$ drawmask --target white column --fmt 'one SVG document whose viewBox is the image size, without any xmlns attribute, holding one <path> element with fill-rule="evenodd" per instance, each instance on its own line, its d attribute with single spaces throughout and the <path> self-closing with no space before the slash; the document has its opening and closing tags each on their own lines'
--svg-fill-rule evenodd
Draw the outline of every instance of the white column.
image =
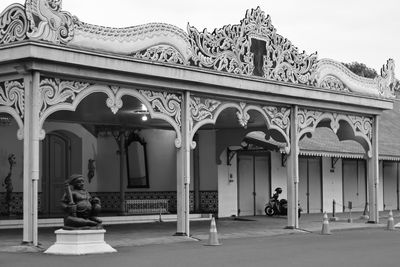
<svg viewBox="0 0 400 267">
<path fill-rule="evenodd" d="M 23 243 L 27 243 L 36 246 L 38 245 L 38 191 L 39 169 L 39 139 L 40 127 L 39 123 L 40 101 L 40 96 L 39 85 L 40 75 L 38 72 L 34 72 L 32 77 L 28 74 L 24 80 L 25 84 L 25 106 L 24 143 L 24 189 L 23 200 L 24 204 L 23 227 Z"/>
<path fill-rule="evenodd" d="M 32 181 L 30 178 L 30 167 L 31 157 L 30 150 L 31 144 L 30 140 L 31 132 L 31 124 L 32 102 L 30 101 L 32 98 L 32 74 L 25 74 L 24 81 L 25 98 L 24 117 L 24 135 L 23 146 L 24 150 L 23 159 L 23 240 L 22 242 L 26 244 L 32 244 L 33 240 L 33 233 L 32 229 L 33 225 L 32 218 L 31 214 L 33 213 L 31 204 L 32 194 L 31 187 L 32 189 Z"/>
<path fill-rule="evenodd" d="M 297 120 L 298 106 L 291 107 L 290 122 L 290 146 L 291 150 L 287 160 L 287 185 L 288 215 L 287 228 L 293 229 L 299 227 L 297 212 L 298 212 L 298 184 L 299 180 L 298 161 L 299 148 L 298 147 Z"/>
<path fill-rule="evenodd" d="M 120 130 L 119 135 L 118 145 L 119 147 L 120 173 L 120 200 L 121 202 L 120 207 L 120 211 L 122 215 L 125 214 L 125 192 L 124 175 L 125 169 L 126 171 L 125 164 L 125 132 Z"/>
<path fill-rule="evenodd" d="M 189 121 L 190 115 L 190 111 L 189 107 L 190 103 L 190 93 L 186 91 L 183 98 L 182 111 L 182 124 L 181 128 L 182 144 L 177 153 L 177 222 L 177 235 L 183 235 L 190 236 L 190 224 L 189 220 L 190 204 L 190 200 L 189 196 L 190 192 L 190 151 L 191 147 L 190 140 L 190 126 Z"/>
<path fill-rule="evenodd" d="M 368 159 L 368 174 L 369 206 L 370 216 L 369 223 L 379 223 L 378 199 L 379 179 L 379 157 L 378 138 L 379 138 L 378 134 L 379 116 L 375 115 L 373 120 L 372 139 L 372 157 Z"/>
<path fill-rule="evenodd" d="M 180 147 L 177 152 L 177 230 L 176 235 L 185 235 L 185 215 L 184 217 L 185 211 L 185 200 L 184 179 L 184 158 L 183 147 Z"/>
<path fill-rule="evenodd" d="M 31 170 L 30 170 L 32 181 L 32 205 L 33 214 L 32 212 L 33 232 L 33 245 L 36 246 L 38 245 L 38 190 L 39 170 L 40 172 L 39 164 L 40 166 L 39 159 L 40 156 L 39 151 L 39 145 L 40 127 L 39 123 L 40 103 L 40 90 L 39 86 L 40 80 L 40 76 L 39 72 L 34 72 L 33 76 L 32 97 L 32 115 L 32 131 L 31 140 L 32 146 L 31 155 L 32 153 L 31 162 Z"/>
</svg>

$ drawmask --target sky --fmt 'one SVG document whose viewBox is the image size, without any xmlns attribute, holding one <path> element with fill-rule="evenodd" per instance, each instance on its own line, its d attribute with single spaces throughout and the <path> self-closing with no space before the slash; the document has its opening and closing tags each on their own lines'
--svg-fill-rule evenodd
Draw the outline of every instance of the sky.
<svg viewBox="0 0 400 267">
<path fill-rule="evenodd" d="M 63 0 L 62 9 L 78 17 L 81 21 L 102 26 L 125 27 L 154 22 L 162 22 L 172 24 L 181 28 L 186 31 L 188 23 L 200 30 L 207 28 L 210 33 L 215 28 L 219 28 L 229 24 L 239 24 L 244 17 L 247 9 L 255 8 L 259 6 L 266 14 L 270 15 L 272 23 L 279 34 L 290 40 L 301 51 L 306 51 L 307 55 L 317 51 L 319 59 L 328 58 L 341 62 L 350 63 L 355 61 L 363 63 L 379 72 L 382 66 L 390 58 L 394 58 L 396 65 L 396 78 L 400 79 L 400 0 L 259 0 L 246 0 L 242 1 L 224 0 L 120 0 L 107 1 L 103 0 Z M 0 0 L 0 11 L 12 3 L 24 3 L 24 0 Z"/>
</svg>

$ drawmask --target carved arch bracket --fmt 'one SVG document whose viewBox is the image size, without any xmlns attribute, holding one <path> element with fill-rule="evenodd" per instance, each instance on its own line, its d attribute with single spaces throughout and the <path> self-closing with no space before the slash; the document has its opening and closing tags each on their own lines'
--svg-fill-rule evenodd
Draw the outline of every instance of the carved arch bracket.
<svg viewBox="0 0 400 267">
<path fill-rule="evenodd" d="M 23 137 L 24 119 L 25 105 L 25 97 L 24 84 L 22 80 L 14 80 L 8 81 L 0 82 L 0 111 L 11 115 L 16 121 L 20 129 L 17 132 L 17 138 L 22 141 Z"/>
<path fill-rule="evenodd" d="M 313 133 L 321 121 L 326 120 L 330 121 L 330 128 L 334 131 L 335 135 L 339 129 L 340 125 L 339 121 L 346 121 L 351 127 L 355 136 L 363 139 L 366 143 L 368 147 L 366 150 L 368 157 L 372 157 L 372 138 L 373 118 L 364 116 L 353 115 L 349 115 L 332 112 L 327 112 L 314 110 L 304 109 L 299 109 L 297 118 L 298 124 L 298 139 L 300 140 L 301 137 L 308 133 Z"/>
<path fill-rule="evenodd" d="M 162 119 L 170 123 L 176 131 L 177 137 L 175 140 L 175 144 L 176 148 L 180 148 L 182 144 L 181 127 L 182 126 L 181 119 L 181 114 L 182 96 L 177 94 L 165 92 L 152 91 L 148 90 L 139 90 L 141 97 L 139 98 L 147 107 L 149 111 L 152 118 L 157 118 Z"/>
<path fill-rule="evenodd" d="M 221 112 L 229 108 L 233 108 L 237 110 L 236 115 L 239 123 L 242 127 L 246 128 L 250 118 L 249 111 L 254 110 L 262 114 L 266 122 L 267 128 L 276 130 L 281 133 L 285 140 L 287 145 L 285 150 L 288 154 L 290 150 L 289 130 L 290 132 L 290 109 L 285 107 L 269 106 L 264 106 L 252 104 L 248 104 L 244 102 L 226 102 L 214 99 L 209 99 L 198 97 L 191 97 L 190 102 L 190 112 L 191 116 L 190 121 L 190 136 L 192 143 L 192 148 L 195 148 L 196 143 L 192 141 L 195 133 L 203 126 L 207 124 L 215 124 Z"/>
</svg>

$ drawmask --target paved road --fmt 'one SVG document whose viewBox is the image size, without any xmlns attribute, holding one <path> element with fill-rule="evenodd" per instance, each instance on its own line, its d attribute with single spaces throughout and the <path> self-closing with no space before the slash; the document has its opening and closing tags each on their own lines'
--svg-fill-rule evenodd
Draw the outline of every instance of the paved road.
<svg viewBox="0 0 400 267">
<path fill-rule="evenodd" d="M 172 236 L 176 231 L 176 222 L 166 222 L 162 223 L 146 223 L 119 225 L 113 225 L 105 226 L 107 232 L 104 239 L 113 247 L 138 246 L 153 244 L 162 244 L 186 241 L 188 240 L 180 237 Z M 218 235 L 222 239 L 231 239 L 247 237 L 257 237 L 278 235 L 295 233 L 300 231 L 284 229 L 287 224 L 287 217 L 248 216 L 234 219 L 230 218 L 224 218 L 217 220 Z M 6 230 L 0 230 L 0 252 L 5 252 L 18 251 L 26 249 L 18 247 L 22 239 L 22 229 L 12 229 Z M 340 219 L 342 220 L 330 223 L 330 228 L 335 231 L 336 230 L 355 228 L 376 227 L 381 228 L 385 226 L 387 220 L 384 213 L 382 215 L 380 224 L 366 224 L 364 219 L 355 219 L 360 217 L 361 214 L 353 214 L 354 218 L 354 223 L 347 223 L 346 214 L 341 214 Z M 308 232 L 320 232 L 322 224 L 322 214 L 308 214 L 301 217 L 300 222 L 300 228 Z M 210 227 L 210 221 L 191 221 L 191 235 L 196 239 L 204 240 L 208 239 Z M 39 241 L 45 250 L 55 242 L 55 236 L 54 231 L 59 228 L 39 228 Z M 397 211 L 395 221 L 399 221 L 400 215 Z"/>
<path fill-rule="evenodd" d="M 117 253 L 100 255 L 76 256 L 62 256 L 46 255 L 39 253 L 0 253 L 0 266 L 5 267 L 44 266 L 69 267 L 74 266 L 97 267 L 106 266 L 118 267 L 123 266 L 158 267 L 156 266 L 169 267 L 226 266 L 233 267 L 238 266 L 242 267 L 271 266 L 275 267 L 284 266 L 294 266 L 303 267 L 322 266 L 326 267 L 335 266 L 361 266 L 365 267 L 388 266 L 400 266 L 400 230 L 388 231 L 381 229 L 362 229 L 339 231 L 330 236 L 313 233 L 299 233 L 286 235 L 259 237 L 251 237 L 236 239 L 226 239 L 221 246 L 204 246 L 204 241 L 192 241 L 158 245 L 119 247 Z"/>
</svg>

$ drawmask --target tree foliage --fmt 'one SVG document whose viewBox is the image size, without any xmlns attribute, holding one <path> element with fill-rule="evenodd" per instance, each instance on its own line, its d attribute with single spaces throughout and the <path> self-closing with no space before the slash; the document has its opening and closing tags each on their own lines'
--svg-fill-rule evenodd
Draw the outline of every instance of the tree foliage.
<svg viewBox="0 0 400 267">
<path fill-rule="evenodd" d="M 367 67 L 365 64 L 357 62 L 353 62 L 351 63 L 343 63 L 346 67 L 356 75 L 368 78 L 374 78 L 378 76 L 378 74 L 376 70 L 372 68 Z"/>
</svg>

